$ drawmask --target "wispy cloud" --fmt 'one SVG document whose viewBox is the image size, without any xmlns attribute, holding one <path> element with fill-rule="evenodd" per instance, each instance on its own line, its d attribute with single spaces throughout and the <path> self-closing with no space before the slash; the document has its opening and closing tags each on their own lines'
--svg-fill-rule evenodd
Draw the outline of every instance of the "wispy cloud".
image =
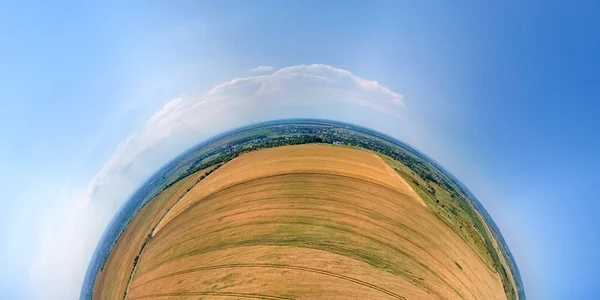
<svg viewBox="0 0 600 300">
<path fill-rule="evenodd" d="M 61 195 L 63 205 L 40 225 L 48 229 L 43 231 L 41 246 L 33 260 L 32 273 L 40 292 L 40 298 L 64 299 L 77 297 L 91 255 L 105 227 L 118 209 L 140 184 L 161 166 L 186 149 L 219 132 L 250 123 L 280 118 L 310 117 L 333 118 L 352 122 L 368 112 L 393 118 L 399 114 L 404 106 L 403 96 L 374 81 L 363 79 L 346 70 L 327 65 L 299 65 L 280 69 L 272 73 L 235 79 L 216 86 L 201 98 L 181 97 L 168 102 L 148 120 L 140 130 L 122 142 L 85 189 L 67 185 Z M 259 71 L 271 71 L 273 67 L 261 66 L 252 70 Z M 61 270 L 62 277 L 55 276 L 57 268 Z"/>
<path fill-rule="evenodd" d="M 274 67 L 270 66 L 260 66 L 250 69 L 251 72 L 266 72 L 274 70 Z"/>
</svg>

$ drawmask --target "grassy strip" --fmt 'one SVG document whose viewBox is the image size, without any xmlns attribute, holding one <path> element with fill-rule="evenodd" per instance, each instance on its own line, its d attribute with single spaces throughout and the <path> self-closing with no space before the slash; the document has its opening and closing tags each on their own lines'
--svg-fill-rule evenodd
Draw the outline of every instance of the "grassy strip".
<svg viewBox="0 0 600 300">
<path fill-rule="evenodd" d="M 142 245 L 140 250 L 138 254 L 135 258 L 133 264 L 132 270 L 123 296 L 123 299 L 126 299 L 127 293 L 129 289 L 129 287 L 133 281 L 137 267 L 139 261 L 147 244 L 151 239 L 152 237 L 152 233 L 148 234 L 143 244 Z"/>
</svg>

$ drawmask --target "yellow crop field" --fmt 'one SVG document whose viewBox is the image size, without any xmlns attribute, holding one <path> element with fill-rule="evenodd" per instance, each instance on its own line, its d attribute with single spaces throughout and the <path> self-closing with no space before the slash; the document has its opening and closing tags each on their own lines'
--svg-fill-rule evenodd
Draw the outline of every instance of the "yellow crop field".
<svg viewBox="0 0 600 300">
<path fill-rule="evenodd" d="M 362 150 L 318 144 L 307 144 L 264 149 L 244 154 L 225 164 L 200 181 L 198 173 L 182 180 L 161 193 L 147 205 L 161 199 L 161 203 L 136 215 L 115 247 L 103 272 L 99 274 L 94 289 L 94 299 L 304 299 L 506 299 L 500 276 L 489 268 L 463 239 L 432 213 L 412 187 L 393 169 L 377 155 Z M 139 255 L 133 271 L 133 261 Z"/>
</svg>

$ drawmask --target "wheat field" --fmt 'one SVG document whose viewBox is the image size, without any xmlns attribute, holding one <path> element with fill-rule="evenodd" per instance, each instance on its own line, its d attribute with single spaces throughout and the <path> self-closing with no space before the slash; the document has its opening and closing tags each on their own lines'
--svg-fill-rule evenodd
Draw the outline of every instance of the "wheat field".
<svg viewBox="0 0 600 300">
<path fill-rule="evenodd" d="M 191 175 L 171 186 L 148 203 L 134 218 L 113 250 L 103 271 L 98 275 L 94 289 L 94 299 L 390 299 L 506 299 L 500 276 L 488 268 L 467 244 L 431 212 L 410 185 L 378 156 L 366 151 L 320 144 L 309 144 L 265 149 L 244 154 L 225 164 L 200 181 L 203 171 Z"/>
</svg>

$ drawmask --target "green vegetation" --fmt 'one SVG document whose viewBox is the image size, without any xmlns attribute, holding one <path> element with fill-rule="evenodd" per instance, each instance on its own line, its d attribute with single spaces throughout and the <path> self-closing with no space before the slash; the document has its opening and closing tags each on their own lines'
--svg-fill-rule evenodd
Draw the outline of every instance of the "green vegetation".
<svg viewBox="0 0 600 300">
<path fill-rule="evenodd" d="M 125 291 L 123 295 L 123 299 L 126 299 L 128 289 L 131 284 L 132 280 L 133 281 L 139 260 L 146 246 L 152 237 L 151 233 L 146 236 L 146 237 L 144 241 L 138 254 L 134 259 L 131 274 L 128 281 Z"/>
</svg>

